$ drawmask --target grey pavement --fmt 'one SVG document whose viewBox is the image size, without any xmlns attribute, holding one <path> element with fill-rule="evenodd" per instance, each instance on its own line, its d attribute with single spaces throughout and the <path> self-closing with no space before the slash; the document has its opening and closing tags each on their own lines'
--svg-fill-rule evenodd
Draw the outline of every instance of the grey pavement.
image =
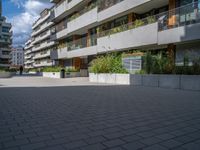
<svg viewBox="0 0 200 150">
<path fill-rule="evenodd" d="M 143 150 L 200 150 L 200 92 L 184 91 L 142 87 L 124 86 L 115 86 L 103 85 L 99 86 L 88 84 L 84 81 L 85 84 L 80 86 L 75 83 L 75 86 L 41 87 L 10 87 L 8 86 L 0 88 L 0 150 L 136 150 L 134 149 Z M 20 81 L 43 80 L 31 76 L 28 80 L 27 77 L 21 77 Z"/>
<path fill-rule="evenodd" d="M 57 79 L 41 77 L 41 76 L 28 75 L 24 75 L 22 76 L 15 76 L 11 78 L 1 78 L 0 81 L 0 88 L 3 87 L 50 87 L 67 86 L 78 86 L 95 85 L 97 86 L 102 85 L 106 85 L 104 84 L 90 83 L 88 78 L 87 77 L 73 78 Z"/>
</svg>

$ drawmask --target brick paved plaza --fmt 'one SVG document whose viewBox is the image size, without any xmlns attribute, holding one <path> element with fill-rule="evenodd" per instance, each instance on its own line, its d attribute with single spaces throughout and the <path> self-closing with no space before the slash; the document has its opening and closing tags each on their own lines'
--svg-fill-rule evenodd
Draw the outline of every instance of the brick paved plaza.
<svg viewBox="0 0 200 150">
<path fill-rule="evenodd" d="M 0 150 L 92 150 L 164 150 L 171 149 L 182 150 L 200 150 L 200 92 L 173 90 L 153 88 L 137 87 L 126 86 L 90 85 L 72 86 L 60 87 L 6 87 L 0 88 Z M 0 84 L 5 83 L 1 80 Z"/>
</svg>

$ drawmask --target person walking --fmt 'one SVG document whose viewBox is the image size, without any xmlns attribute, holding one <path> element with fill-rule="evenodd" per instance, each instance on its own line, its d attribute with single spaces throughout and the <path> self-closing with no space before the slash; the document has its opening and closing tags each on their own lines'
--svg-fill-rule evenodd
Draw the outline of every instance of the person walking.
<svg viewBox="0 0 200 150">
<path fill-rule="evenodd" d="M 20 75 L 22 75 L 23 71 L 23 66 L 20 66 Z"/>
</svg>

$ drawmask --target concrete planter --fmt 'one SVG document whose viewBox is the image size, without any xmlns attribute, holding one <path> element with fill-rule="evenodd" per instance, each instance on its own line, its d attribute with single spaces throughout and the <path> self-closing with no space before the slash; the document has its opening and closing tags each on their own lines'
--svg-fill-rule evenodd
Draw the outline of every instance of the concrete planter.
<svg viewBox="0 0 200 150">
<path fill-rule="evenodd" d="M 174 89 L 191 90 L 200 91 L 200 76 L 198 75 L 130 75 L 130 84 L 135 86 L 139 86 L 156 87 L 165 88 Z"/>
<path fill-rule="evenodd" d="M 120 84 L 137 86 L 156 87 L 173 89 L 192 90 L 196 91 L 200 91 L 200 75 L 147 75 L 119 74 L 99 74 L 89 73 L 89 81 L 92 82 L 103 83 Z"/>
<path fill-rule="evenodd" d="M 57 78 L 57 79 L 61 78 L 61 76 L 60 72 L 43 72 L 42 75 L 44 77 L 53 78 Z"/>
<path fill-rule="evenodd" d="M 70 78 L 81 77 L 81 76 L 80 72 L 69 72 L 67 73 L 66 74 L 66 78 Z"/>
<path fill-rule="evenodd" d="M 12 72 L 0 72 L 0 78 L 9 78 L 11 77 L 16 73 Z"/>
<path fill-rule="evenodd" d="M 130 83 L 130 75 L 128 74 L 102 74 L 104 73 L 99 74 L 89 73 L 89 81 L 92 82 L 103 83 L 118 84 L 129 85 Z"/>
</svg>

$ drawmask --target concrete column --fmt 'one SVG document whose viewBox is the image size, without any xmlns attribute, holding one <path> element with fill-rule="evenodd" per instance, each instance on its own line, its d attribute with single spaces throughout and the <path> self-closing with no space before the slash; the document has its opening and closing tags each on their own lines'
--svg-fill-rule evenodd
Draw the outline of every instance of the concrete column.
<svg viewBox="0 0 200 150">
<path fill-rule="evenodd" d="M 91 45 L 91 38 L 90 40 L 91 37 L 90 30 L 88 30 L 87 37 L 87 47 L 90 47 Z"/>
</svg>

